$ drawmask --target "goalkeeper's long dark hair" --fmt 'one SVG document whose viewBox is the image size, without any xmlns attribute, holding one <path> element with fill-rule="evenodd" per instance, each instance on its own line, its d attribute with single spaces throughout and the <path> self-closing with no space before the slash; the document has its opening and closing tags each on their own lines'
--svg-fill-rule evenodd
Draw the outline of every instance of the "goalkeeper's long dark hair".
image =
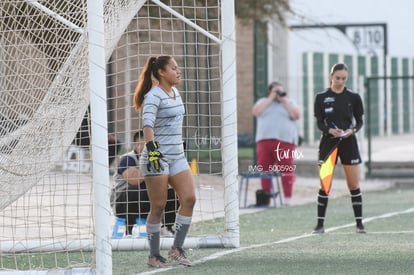
<svg viewBox="0 0 414 275">
<path fill-rule="evenodd" d="M 158 81 L 160 81 L 159 76 L 159 70 L 165 70 L 166 66 L 172 58 L 172 56 L 166 55 L 165 56 L 153 57 L 149 57 L 139 77 L 137 86 L 136 86 L 134 94 L 133 101 L 134 108 L 138 111 L 141 107 L 143 103 L 145 95 L 149 92 L 153 85 L 153 78 Z"/>
</svg>

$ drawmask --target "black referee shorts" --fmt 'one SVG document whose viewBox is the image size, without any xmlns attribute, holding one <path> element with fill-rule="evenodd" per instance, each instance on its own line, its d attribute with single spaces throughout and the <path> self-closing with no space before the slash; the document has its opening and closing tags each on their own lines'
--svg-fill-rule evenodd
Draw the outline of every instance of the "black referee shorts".
<svg viewBox="0 0 414 275">
<path fill-rule="evenodd" d="M 321 138 L 319 148 L 319 164 L 325 161 L 336 146 L 338 146 L 338 156 L 342 164 L 347 165 L 356 165 L 362 162 L 359 151 L 357 140 L 354 134 L 349 137 L 344 139 L 339 140 L 338 138 L 331 138 L 331 135 L 323 135 Z"/>
</svg>

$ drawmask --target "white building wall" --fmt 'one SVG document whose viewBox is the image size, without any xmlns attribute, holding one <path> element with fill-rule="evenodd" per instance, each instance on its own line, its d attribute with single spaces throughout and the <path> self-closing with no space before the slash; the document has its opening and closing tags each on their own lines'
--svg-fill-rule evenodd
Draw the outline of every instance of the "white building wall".
<svg viewBox="0 0 414 275">
<path fill-rule="evenodd" d="M 387 23 L 387 36 L 388 56 L 399 57 L 414 57 L 414 41 L 411 37 L 414 18 L 412 14 L 414 10 L 414 1 L 408 0 L 362 0 L 289 0 L 293 9 L 298 16 L 292 16 L 289 21 L 288 25 L 340 24 L 371 23 Z M 383 56 L 382 44 L 377 47 L 366 49 L 356 49 L 350 38 L 346 36 L 337 29 L 327 28 L 322 29 L 290 30 L 289 35 L 289 73 L 291 81 L 289 85 L 291 89 L 298 89 L 298 85 L 297 80 L 300 76 L 300 63 L 301 53 L 310 51 L 317 52 L 324 52 L 349 54 L 353 55 L 358 54 L 365 54 L 370 55 L 375 54 L 379 56 Z"/>
</svg>

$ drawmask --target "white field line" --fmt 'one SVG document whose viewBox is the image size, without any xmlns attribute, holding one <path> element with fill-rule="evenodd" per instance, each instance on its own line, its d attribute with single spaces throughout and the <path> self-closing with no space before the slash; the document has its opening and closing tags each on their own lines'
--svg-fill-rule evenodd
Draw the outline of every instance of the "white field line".
<svg viewBox="0 0 414 275">
<path fill-rule="evenodd" d="M 305 238 L 316 236 L 321 236 L 318 234 L 307 233 L 302 235 L 296 236 L 268 243 L 257 244 L 218 252 L 195 261 L 193 261 L 193 265 L 203 263 L 231 254 L 243 251 L 249 249 L 264 247 L 276 244 L 286 243 L 294 241 Z M 370 217 L 364 219 L 364 223 L 365 223 L 380 219 L 384 219 L 400 215 L 414 213 L 414 208 L 410 208 L 405 210 L 401 211 L 387 213 L 377 216 Z M 159 273 L 179 268 L 184 268 L 181 266 L 173 266 L 173 267 L 157 269 L 147 272 L 137 273 L 140 274 L 152 274 Z M 332 232 L 341 229 L 355 226 L 355 222 L 343 225 L 329 228 L 325 229 L 325 232 Z M 412 231 L 401 231 L 404 232 L 414 232 Z"/>
<path fill-rule="evenodd" d="M 375 234 L 378 235 L 395 235 L 410 234 L 414 234 L 414 230 L 408 231 L 390 231 L 386 232 L 378 231 L 374 232 L 370 230 L 369 233 L 371 235 Z M 355 235 L 355 233 L 351 232 L 337 232 L 339 233 L 335 233 L 335 235 Z"/>
</svg>

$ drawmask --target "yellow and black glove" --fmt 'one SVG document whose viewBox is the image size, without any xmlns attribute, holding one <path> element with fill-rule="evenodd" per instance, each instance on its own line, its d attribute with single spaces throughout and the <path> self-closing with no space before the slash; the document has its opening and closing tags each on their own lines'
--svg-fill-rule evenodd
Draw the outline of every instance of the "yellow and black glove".
<svg viewBox="0 0 414 275">
<path fill-rule="evenodd" d="M 150 171 L 154 171 L 158 172 L 162 170 L 163 170 L 163 168 L 160 162 L 160 159 L 164 157 L 163 156 L 162 153 L 158 150 L 160 147 L 159 143 L 156 141 L 151 141 L 145 144 L 148 151 L 148 157 L 147 170 Z"/>
</svg>

